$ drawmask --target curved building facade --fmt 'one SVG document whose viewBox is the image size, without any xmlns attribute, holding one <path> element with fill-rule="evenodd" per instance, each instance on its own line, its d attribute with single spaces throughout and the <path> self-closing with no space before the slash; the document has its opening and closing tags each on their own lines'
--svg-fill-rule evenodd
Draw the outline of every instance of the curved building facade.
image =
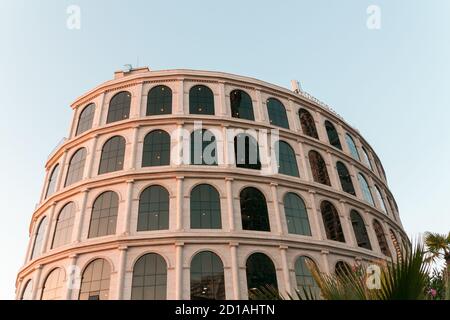
<svg viewBox="0 0 450 320">
<path fill-rule="evenodd" d="M 283 293 L 291 293 L 303 286 L 315 286 L 306 265 L 311 260 L 322 272 L 333 272 L 343 266 L 396 258 L 397 253 L 408 240 L 401 224 L 395 200 L 389 189 L 381 162 L 367 141 L 332 110 L 302 91 L 291 91 L 256 79 L 218 72 L 183 70 L 150 71 L 146 68 L 115 72 L 115 78 L 84 94 L 72 104 L 73 114 L 69 135 L 50 156 L 46 164 L 46 177 L 40 201 L 31 219 L 30 240 L 25 263 L 17 275 L 16 299 L 248 299 L 253 289 L 266 284 L 274 285 Z"/>
</svg>

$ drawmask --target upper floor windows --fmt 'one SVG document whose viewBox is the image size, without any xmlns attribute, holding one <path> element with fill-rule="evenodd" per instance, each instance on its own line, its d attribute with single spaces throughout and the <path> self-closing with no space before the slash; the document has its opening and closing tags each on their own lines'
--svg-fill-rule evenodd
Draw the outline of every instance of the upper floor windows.
<svg viewBox="0 0 450 320">
<path fill-rule="evenodd" d="M 47 198 L 53 194 L 55 192 L 57 180 L 59 172 L 59 164 L 57 164 L 53 169 L 49 178 L 48 183 L 47 189 L 46 193 L 45 198 Z"/>
<path fill-rule="evenodd" d="M 211 131 L 204 129 L 200 130 L 197 130 L 191 133 L 191 165 L 218 165 L 216 140 L 214 135 Z"/>
<path fill-rule="evenodd" d="M 254 294 L 257 293 L 254 291 L 264 289 L 270 287 L 276 290 L 278 289 L 277 279 L 276 274 L 276 270 L 273 261 L 266 255 L 262 253 L 254 253 L 247 259 L 246 266 L 247 286 L 249 294 L 249 298 L 252 299 Z"/>
<path fill-rule="evenodd" d="M 64 280 L 65 276 L 63 268 L 57 268 L 50 272 L 45 281 L 43 287 L 42 291 L 41 300 L 63 300 L 64 296 L 62 295 L 65 293 Z"/>
<path fill-rule="evenodd" d="M 109 300 L 109 294 L 110 287 L 111 267 L 109 262 L 104 259 L 98 259 L 91 262 L 86 268 L 83 273 L 81 281 L 81 286 L 79 296 L 79 300 Z"/>
<path fill-rule="evenodd" d="M 120 136 L 116 136 L 109 139 L 104 145 L 102 151 L 100 162 L 99 170 L 99 174 L 109 173 L 110 172 L 119 171 L 123 169 L 124 160 L 125 152 L 125 145 L 126 143 L 124 138 Z"/>
<path fill-rule="evenodd" d="M 143 146 L 143 150 L 142 167 L 161 166 L 170 165 L 170 136 L 167 132 L 160 130 L 155 130 L 146 135 Z"/>
<path fill-rule="evenodd" d="M 322 157 L 317 151 L 311 150 L 308 155 L 312 174 L 313 178 L 315 182 L 330 186 L 331 186 L 331 184 L 329 176 L 327 170 L 326 164 Z"/>
<path fill-rule="evenodd" d="M 366 166 L 370 168 L 372 171 L 373 169 L 373 168 L 368 154 L 364 147 L 361 148 L 363 156 L 363 160 Z"/>
<path fill-rule="evenodd" d="M 345 136 L 346 141 L 352 157 L 356 160 L 360 161 L 360 157 L 356 146 L 354 141 L 352 137 L 347 133 Z"/>
<path fill-rule="evenodd" d="M 236 166 L 240 168 L 259 170 L 261 169 L 261 165 L 259 155 L 259 147 L 256 139 L 251 136 L 247 134 L 241 133 L 236 136 L 234 140 L 235 158 Z"/>
<path fill-rule="evenodd" d="M 340 180 L 341 186 L 343 191 L 355 196 L 356 195 L 351 176 L 347 168 L 342 162 L 338 161 L 336 165 L 337 172 Z"/>
<path fill-rule="evenodd" d="M 86 159 L 86 155 L 87 153 L 85 148 L 81 148 L 73 155 L 70 161 L 65 184 L 66 187 L 79 181 L 83 179 L 84 170 Z"/>
<path fill-rule="evenodd" d="M 190 114 L 213 115 L 215 114 L 214 105 L 214 95 L 210 88 L 203 85 L 196 85 L 190 89 L 189 98 L 189 108 Z"/>
<path fill-rule="evenodd" d="M 95 111 L 95 104 L 92 103 L 90 104 L 84 108 L 79 117 L 76 135 L 79 135 L 91 129 L 92 127 Z"/>
<path fill-rule="evenodd" d="M 242 225 L 243 230 L 264 231 L 270 231 L 270 227 L 267 207 L 266 200 L 263 194 L 257 189 L 252 187 L 247 188 L 242 190 L 240 194 L 240 202 Z"/>
<path fill-rule="evenodd" d="M 314 119 L 310 113 L 306 110 L 302 108 L 302 109 L 299 110 L 299 116 L 302 129 L 303 133 L 306 135 L 316 139 L 320 139 L 317 132 L 315 123 Z"/>
<path fill-rule="evenodd" d="M 101 194 L 95 201 L 93 205 L 90 224 L 88 238 L 92 238 L 106 236 L 115 234 L 116 230 L 116 224 L 118 212 L 119 201 L 118 196 L 115 192 L 108 191 Z"/>
<path fill-rule="evenodd" d="M 127 119 L 129 118 L 131 101 L 131 93 L 124 91 L 115 95 L 111 100 L 109 106 L 107 118 L 107 124 Z"/>
<path fill-rule="evenodd" d="M 299 177 L 299 173 L 295 153 L 291 146 L 287 143 L 283 141 L 277 141 L 275 144 L 275 150 L 279 151 L 275 153 L 278 165 L 278 173 L 295 177 Z"/>
<path fill-rule="evenodd" d="M 155 185 L 147 188 L 142 192 L 139 199 L 138 222 L 137 231 L 142 231 L 165 230 L 169 229 L 169 194 L 167 190 L 161 186 Z"/>
<path fill-rule="evenodd" d="M 52 248 L 56 248 L 70 243 L 72 240 L 72 235 L 74 223 L 75 215 L 75 203 L 71 202 L 66 204 L 60 212 L 57 218 L 55 230 L 53 239 Z"/>
<path fill-rule="evenodd" d="M 367 181 L 364 176 L 360 173 L 358 175 L 358 179 L 359 183 L 363 196 L 364 200 L 371 204 L 373 207 L 374 205 L 374 203 L 372 195 L 368 184 Z"/>
<path fill-rule="evenodd" d="M 230 93 L 230 99 L 231 111 L 232 117 L 255 121 L 254 115 L 252 101 L 251 97 L 245 92 L 241 90 L 235 90 Z"/>
<path fill-rule="evenodd" d="M 190 200 L 191 212 L 191 229 L 221 229 L 222 226 L 221 221 L 221 216 L 220 195 L 214 187 L 206 184 L 202 184 L 195 187 L 191 192 Z"/>
<path fill-rule="evenodd" d="M 224 269 L 222 261 L 215 253 L 208 251 L 204 251 L 195 255 L 191 263 L 190 274 L 191 272 L 191 287 L 190 291 L 191 295 L 191 300 L 225 300 L 225 290 Z"/>
<path fill-rule="evenodd" d="M 48 221 L 47 217 L 43 217 L 37 227 L 34 237 L 34 242 L 31 256 L 31 260 L 41 255 L 45 248 L 43 248 L 44 236 L 46 232 Z"/>
<path fill-rule="evenodd" d="M 323 222 L 325 228 L 327 239 L 335 241 L 344 242 L 345 244 L 345 239 L 340 220 L 339 215 L 337 211 L 333 205 L 328 201 L 323 201 L 321 204 L 321 210 Z"/>
<path fill-rule="evenodd" d="M 327 132 L 328 140 L 329 138 L 329 143 L 336 148 L 342 150 L 342 146 L 339 137 L 339 135 L 333 124 L 330 121 L 326 120 L 325 123 L 325 127 Z"/>
<path fill-rule="evenodd" d="M 139 258 L 135 264 L 133 269 L 133 273 L 131 295 L 131 300 L 167 300 L 167 265 L 164 259 L 159 254 L 150 253 Z"/>
<path fill-rule="evenodd" d="M 25 285 L 23 291 L 22 289 L 22 293 L 20 297 L 20 300 L 32 300 L 33 291 L 33 287 L 32 280 L 28 280 Z"/>
<path fill-rule="evenodd" d="M 311 236 L 311 231 L 307 212 L 306 207 L 302 199 L 297 195 L 293 193 L 287 193 L 284 198 L 284 207 L 288 231 L 291 234 L 296 234 L 300 235 Z"/>
<path fill-rule="evenodd" d="M 380 223 L 376 220 L 373 221 L 373 226 L 378 242 L 381 252 L 385 255 L 390 257 L 391 255 L 389 247 L 386 239 L 384 230 Z"/>
<path fill-rule="evenodd" d="M 380 189 L 375 184 L 375 193 L 380 206 L 382 210 L 385 214 L 388 214 L 386 207 L 385 202 L 381 193 Z"/>
<path fill-rule="evenodd" d="M 318 298 L 320 294 L 320 289 L 311 272 L 309 268 L 317 268 L 314 262 L 310 257 L 300 256 L 295 263 L 295 272 L 297 287 L 297 292 L 302 296 L 300 297 L 305 297 L 305 291 L 308 293 L 312 292 Z"/>
<path fill-rule="evenodd" d="M 168 87 L 163 85 L 159 85 L 151 89 L 148 94 L 146 116 L 158 115 L 172 114 L 172 90 Z"/>
<path fill-rule="evenodd" d="M 287 129 L 289 129 L 289 124 L 286 112 L 286 110 L 283 104 L 278 100 L 274 98 L 269 98 L 267 101 L 267 106 L 270 124 Z"/>
<path fill-rule="evenodd" d="M 353 229 L 357 243 L 358 246 L 366 249 L 371 250 L 372 249 L 364 221 L 358 212 L 354 210 L 352 210 L 350 214 Z"/>
</svg>

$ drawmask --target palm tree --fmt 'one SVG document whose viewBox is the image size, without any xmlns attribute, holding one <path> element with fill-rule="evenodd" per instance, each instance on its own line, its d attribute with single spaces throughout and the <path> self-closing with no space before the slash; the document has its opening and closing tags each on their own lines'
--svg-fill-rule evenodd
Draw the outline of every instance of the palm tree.
<svg viewBox="0 0 450 320">
<path fill-rule="evenodd" d="M 441 259 L 445 260 L 446 276 L 446 285 L 447 299 L 450 299 L 450 231 L 447 235 L 429 232 L 426 232 L 424 237 L 428 255 L 427 259 L 432 262 L 435 262 Z"/>
</svg>

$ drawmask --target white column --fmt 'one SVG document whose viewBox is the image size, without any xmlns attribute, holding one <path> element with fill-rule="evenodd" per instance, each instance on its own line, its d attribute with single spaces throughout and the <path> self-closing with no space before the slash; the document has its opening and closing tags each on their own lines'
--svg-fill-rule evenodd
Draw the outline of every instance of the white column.
<svg viewBox="0 0 450 320">
<path fill-rule="evenodd" d="M 315 200 L 315 196 L 316 192 L 312 190 L 308 190 L 310 198 L 309 200 L 311 208 L 312 216 L 310 214 L 310 217 L 312 217 L 311 221 L 313 225 L 312 232 L 313 237 L 314 237 L 319 240 L 323 240 L 326 239 L 325 231 L 323 225 L 323 224 L 319 216 L 321 217 L 321 213 L 317 208 Z"/>
<path fill-rule="evenodd" d="M 231 268 L 233 285 L 233 289 L 234 299 L 236 300 L 240 300 L 240 292 L 239 273 L 239 269 L 237 251 L 239 244 L 240 243 L 230 243 L 231 266 Z"/>
<path fill-rule="evenodd" d="M 184 198 L 183 185 L 184 177 L 176 177 L 177 184 L 177 188 L 176 203 L 177 203 L 176 208 L 176 230 L 181 232 L 184 228 L 183 227 L 183 202 Z"/>
<path fill-rule="evenodd" d="M 105 92 L 104 92 L 100 95 L 98 104 L 96 104 L 95 112 L 93 122 L 93 128 L 94 128 L 98 127 L 104 123 L 102 123 L 103 119 L 103 112 L 105 97 Z"/>
<path fill-rule="evenodd" d="M 134 119 L 139 118 L 140 114 L 141 105 L 143 88 L 143 83 L 141 82 L 135 87 L 136 91 L 136 93 L 132 95 L 132 100 L 130 108 L 130 119 Z"/>
<path fill-rule="evenodd" d="M 356 239 L 353 231 L 353 227 L 351 225 L 351 219 L 346 205 L 346 201 L 344 200 L 339 200 L 341 209 L 339 214 L 343 231 L 346 242 L 349 246 L 356 247 L 357 247 Z"/>
<path fill-rule="evenodd" d="M 218 88 L 219 90 L 219 97 L 218 95 L 219 101 L 219 108 L 220 106 L 219 115 L 222 116 L 226 116 L 227 114 L 226 100 L 225 93 L 225 83 L 223 82 L 219 82 Z"/>
<path fill-rule="evenodd" d="M 72 300 L 72 297 L 73 289 L 77 288 L 78 280 L 79 282 L 81 275 L 76 271 L 78 270 L 77 265 L 78 254 L 74 254 L 70 256 L 69 257 L 70 261 L 68 270 L 65 271 L 69 274 L 67 274 L 66 287 L 67 287 L 66 296 L 65 300 Z"/>
<path fill-rule="evenodd" d="M 325 120 L 320 112 L 316 111 L 315 114 L 316 115 L 314 118 L 317 131 L 319 136 L 319 140 L 320 140 L 326 143 L 329 143 L 328 136 L 324 124 Z"/>
<path fill-rule="evenodd" d="M 290 281 L 289 272 L 289 268 L 287 258 L 287 251 L 288 247 L 286 246 L 280 246 L 281 260 L 283 272 L 284 282 L 285 289 L 289 296 L 290 295 L 292 294 L 292 290 Z"/>
<path fill-rule="evenodd" d="M 290 112 L 292 121 L 292 127 L 291 125 L 292 130 L 296 131 L 297 132 L 301 132 L 301 128 L 300 121 L 298 115 L 298 114 L 296 111 L 297 107 L 292 99 L 289 99 L 288 102 Z"/>
<path fill-rule="evenodd" d="M 182 79 L 180 79 L 178 83 L 178 85 L 177 92 L 178 90 L 177 99 L 177 108 L 176 108 L 174 113 L 180 115 L 184 114 L 184 80 Z"/>
<path fill-rule="evenodd" d="M 234 179 L 232 178 L 225 178 L 226 184 L 226 193 L 227 207 L 227 211 L 229 222 L 229 226 L 230 232 L 234 231 L 235 230 L 234 211 L 233 202 L 232 184 Z"/>
<path fill-rule="evenodd" d="M 138 167 L 140 166 L 136 164 L 137 151 L 138 139 L 140 126 L 138 125 L 134 127 L 133 128 L 133 136 L 131 144 L 131 153 L 130 162 L 129 166 L 130 170 L 134 170 Z"/>
<path fill-rule="evenodd" d="M 62 189 L 63 181 L 63 177 L 65 176 L 66 172 L 66 162 L 68 151 L 68 149 L 64 150 L 64 151 L 60 165 L 60 169 L 58 175 L 56 183 L 55 193 Z"/>
<path fill-rule="evenodd" d="M 336 168 L 335 163 L 331 154 L 330 151 L 327 150 L 326 155 L 327 153 L 327 162 L 328 162 L 327 166 L 329 173 L 330 178 L 332 187 L 333 187 L 340 190 L 340 182 L 337 176 Z"/>
<path fill-rule="evenodd" d="M 260 122 L 267 122 L 266 114 L 266 110 L 264 110 L 265 104 L 264 102 L 263 104 L 261 92 L 259 89 L 256 89 L 255 92 L 256 99 L 256 103 L 255 108 L 256 106 L 257 114 L 258 118 L 256 120 Z"/>
<path fill-rule="evenodd" d="M 175 292 L 176 290 L 175 300 L 182 300 L 183 298 L 183 251 L 184 243 L 180 242 L 179 243 L 175 243 L 176 255 L 176 260 L 175 271 L 176 275 Z"/>
<path fill-rule="evenodd" d="M 124 218 L 123 223 L 123 227 L 122 234 L 125 235 L 129 235 L 130 233 L 130 222 L 132 209 L 133 197 L 133 189 L 135 181 L 133 180 L 128 180 L 127 182 L 126 209 Z"/>
<path fill-rule="evenodd" d="M 117 275 L 118 279 L 117 280 L 117 300 L 123 300 L 123 295 L 125 279 L 126 271 L 126 262 L 128 246 L 121 246 L 118 248 L 119 252 L 119 263 Z"/>
<path fill-rule="evenodd" d="M 50 212 L 47 219 L 48 219 L 47 226 L 46 230 L 45 230 L 43 242 L 41 252 L 43 254 L 49 250 L 49 246 L 51 246 L 51 243 L 49 244 L 53 229 L 54 223 L 54 221 L 56 202 L 54 202 L 51 207 Z"/>
<path fill-rule="evenodd" d="M 75 243 L 79 243 L 81 241 L 82 231 L 84 223 L 84 218 L 86 214 L 87 201 L 90 189 L 87 188 L 82 190 L 82 201 L 80 210 L 78 215 L 75 216 L 74 227 L 75 227 L 74 240 Z"/>
<path fill-rule="evenodd" d="M 69 135 L 69 139 L 75 137 L 78 124 L 79 116 L 81 108 L 82 107 L 78 106 L 74 109 L 73 117 L 70 129 Z"/>
<path fill-rule="evenodd" d="M 87 159 L 87 172 L 86 179 L 88 179 L 92 177 L 93 175 L 93 167 L 95 158 L 97 151 L 97 147 L 98 139 L 99 135 L 95 135 L 93 140 L 92 142 L 91 151 L 88 156 Z"/>
<path fill-rule="evenodd" d="M 327 250 L 323 250 L 321 251 L 322 267 L 322 272 L 329 274 L 330 274 L 330 268 L 328 260 L 329 251 Z"/>
<path fill-rule="evenodd" d="M 43 267 L 42 265 L 38 265 L 34 270 L 34 275 L 33 279 L 32 296 L 31 300 L 40 300 L 40 297 L 38 297 L 38 294 L 41 288 L 41 276 Z"/>
<path fill-rule="evenodd" d="M 283 234 L 283 229 L 281 215 L 279 206 L 280 206 L 279 200 L 278 197 L 278 188 L 277 190 L 278 184 L 276 183 L 271 183 L 270 186 L 271 186 L 272 200 L 273 200 L 275 217 L 277 225 L 277 230 L 279 234 Z"/>
<path fill-rule="evenodd" d="M 310 177 L 308 164 L 307 159 L 307 155 L 305 154 L 302 142 L 299 140 L 298 139 L 298 143 L 300 155 L 300 163 L 302 168 L 300 171 L 300 177 L 304 177 L 302 178 L 307 181 L 312 181 L 311 177 Z"/>
</svg>

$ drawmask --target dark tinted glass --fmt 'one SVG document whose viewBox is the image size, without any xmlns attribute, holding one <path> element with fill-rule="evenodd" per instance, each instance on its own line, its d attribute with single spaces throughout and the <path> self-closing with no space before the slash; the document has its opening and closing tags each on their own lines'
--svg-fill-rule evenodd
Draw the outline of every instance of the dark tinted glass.
<svg viewBox="0 0 450 320">
<path fill-rule="evenodd" d="M 236 166 L 240 168 L 259 170 L 261 169 L 261 165 L 259 155 L 259 148 L 255 138 L 247 134 L 239 134 L 235 137 L 234 142 L 235 156 Z"/>
<path fill-rule="evenodd" d="M 65 293 L 64 280 L 64 272 L 61 268 L 57 268 L 52 271 L 47 277 L 45 281 L 41 297 L 41 300 L 63 300 L 63 294 Z"/>
<path fill-rule="evenodd" d="M 337 170 L 341 185 L 344 192 L 346 192 L 355 196 L 356 195 L 355 191 L 350 174 L 347 169 L 345 165 L 341 162 L 337 162 L 336 165 Z"/>
<path fill-rule="evenodd" d="M 100 195 L 95 201 L 93 206 L 90 224 L 89 234 L 89 238 L 99 237 L 109 235 L 115 234 L 116 229 L 116 225 L 118 210 L 118 197 L 116 193 L 109 191 Z"/>
<path fill-rule="evenodd" d="M 299 177 L 299 173 L 297 163 L 296 157 L 295 153 L 289 144 L 283 141 L 277 141 L 275 148 L 278 152 L 276 152 L 278 167 L 278 173 L 295 177 Z"/>
<path fill-rule="evenodd" d="M 325 121 L 325 126 L 330 144 L 336 148 L 342 150 L 342 146 L 340 142 L 339 136 L 334 126 L 331 122 L 327 121 Z"/>
<path fill-rule="evenodd" d="M 115 136 L 107 141 L 104 145 L 102 151 L 99 170 L 99 174 L 109 173 L 110 172 L 119 171 L 123 169 L 125 150 L 125 139 L 120 136 Z"/>
<path fill-rule="evenodd" d="M 129 118 L 130 107 L 131 103 L 131 94 L 128 92 L 120 92 L 113 97 L 110 102 L 107 119 L 107 123 L 112 123 L 118 121 L 124 120 Z"/>
<path fill-rule="evenodd" d="M 103 259 L 98 259 L 91 262 L 86 268 L 82 276 L 80 292 L 79 296 L 79 300 L 108 300 L 109 298 L 110 281 L 111 271 L 109 263 Z"/>
<path fill-rule="evenodd" d="M 72 157 L 70 161 L 66 179 L 65 186 L 70 186 L 70 185 L 82 180 L 83 178 L 84 170 L 86 159 L 86 153 L 87 153 L 85 148 L 81 148 L 83 149 L 78 150 Z"/>
<path fill-rule="evenodd" d="M 311 236 L 310 226 L 307 211 L 304 203 L 302 199 L 297 195 L 293 193 L 287 193 L 284 198 L 284 206 L 287 224 L 289 233 L 302 235 Z"/>
<path fill-rule="evenodd" d="M 270 231 L 270 227 L 267 207 L 266 200 L 263 194 L 258 190 L 254 188 L 250 187 L 241 191 L 240 198 L 240 206 L 241 210 L 242 226 L 243 230 L 264 231 Z"/>
<path fill-rule="evenodd" d="M 221 229 L 221 219 L 220 196 L 216 189 L 209 185 L 203 184 L 195 187 L 191 192 L 190 202 L 191 212 L 191 229 Z"/>
<path fill-rule="evenodd" d="M 40 256 L 43 250 L 42 246 L 43 244 L 44 236 L 47 227 L 48 221 L 47 217 L 43 217 L 38 226 L 36 231 L 35 236 L 32 253 L 31 258 L 32 259 L 36 258 L 36 257 Z"/>
<path fill-rule="evenodd" d="M 213 115 L 215 114 L 214 109 L 214 96 L 212 91 L 207 87 L 202 85 L 198 85 L 191 88 L 189 96 L 189 102 L 190 114 L 194 114 Z"/>
<path fill-rule="evenodd" d="M 251 97 L 245 92 L 241 90 L 235 90 L 230 93 L 230 101 L 231 107 L 232 117 L 244 119 L 249 120 L 254 120 L 254 115 L 252 101 Z"/>
<path fill-rule="evenodd" d="M 345 242 L 345 238 L 343 232 L 338 212 L 335 208 L 331 203 L 327 201 L 323 201 L 321 205 L 321 209 L 322 217 L 327 237 L 326 239 L 341 242 Z"/>
<path fill-rule="evenodd" d="M 267 101 L 267 105 L 270 124 L 284 128 L 289 129 L 289 125 L 285 108 L 283 104 L 278 100 L 273 98 L 269 98 Z"/>
<path fill-rule="evenodd" d="M 362 193 L 363 193 L 364 200 L 371 204 L 373 207 L 374 205 L 374 201 L 368 184 L 367 181 L 364 176 L 360 173 L 358 175 L 358 179 Z"/>
<path fill-rule="evenodd" d="M 385 204 L 384 199 L 379 188 L 375 184 L 375 193 L 377 197 L 379 203 L 383 212 L 386 214 L 388 214 L 387 209 Z"/>
<path fill-rule="evenodd" d="M 70 243 L 72 240 L 72 234 L 75 216 L 75 206 L 73 202 L 66 204 L 60 212 L 57 219 L 55 231 L 53 239 L 52 248 L 56 248 Z"/>
<path fill-rule="evenodd" d="M 136 263 L 133 270 L 132 289 L 131 300 L 167 300 L 167 266 L 165 260 L 160 255 L 151 253 L 153 254 L 147 254 L 141 257 Z"/>
<path fill-rule="evenodd" d="M 346 134 L 345 138 L 349 149 L 352 157 L 357 160 L 359 161 L 360 159 L 358 151 L 353 139 L 349 134 Z"/>
<path fill-rule="evenodd" d="M 137 231 L 167 230 L 169 227 L 169 194 L 167 190 L 160 186 L 152 186 L 142 191 L 139 202 L 138 223 Z"/>
<path fill-rule="evenodd" d="M 373 226 L 379 245 L 381 252 L 385 255 L 390 257 L 391 255 L 390 251 L 385 235 L 384 230 L 381 225 L 377 220 L 374 220 L 373 222 Z"/>
<path fill-rule="evenodd" d="M 142 167 L 159 166 L 170 165 L 170 135 L 166 132 L 161 130 L 157 130 L 149 133 L 144 139 L 143 154 Z"/>
<path fill-rule="evenodd" d="M 157 86 L 151 89 L 148 94 L 147 107 L 146 115 L 149 116 L 153 115 L 157 115 L 172 114 L 172 91 L 169 87 L 161 85 L 162 86 Z"/>
<path fill-rule="evenodd" d="M 357 240 L 357 245 L 360 247 L 371 250 L 371 246 L 367 231 L 365 225 L 365 224 L 362 218 L 358 212 L 352 209 L 351 214 L 351 219 L 354 232 L 356 240 Z"/>
<path fill-rule="evenodd" d="M 314 151 L 310 151 L 309 154 L 309 160 L 311 168 L 312 175 L 315 182 L 330 186 L 331 186 L 331 184 L 327 170 L 326 164 L 322 157 L 318 152 Z"/>
<path fill-rule="evenodd" d="M 316 139 L 319 139 L 315 124 L 314 118 L 312 116 L 308 111 L 304 109 L 300 109 L 299 112 L 299 116 L 302 129 L 303 133 L 306 135 Z"/>
<path fill-rule="evenodd" d="M 45 198 L 47 198 L 53 194 L 55 192 L 57 179 L 59 172 L 59 164 L 57 164 L 53 169 L 51 174 L 49 178 L 46 194 Z"/>
<path fill-rule="evenodd" d="M 205 129 L 193 131 L 191 137 L 191 165 L 217 165 L 217 148 L 215 136 L 209 131 Z"/>
<path fill-rule="evenodd" d="M 314 278 L 310 269 L 314 267 L 315 263 L 311 259 L 307 257 L 301 256 L 296 260 L 295 267 L 295 271 L 297 286 L 298 293 L 305 298 L 304 291 L 314 293 L 316 297 L 320 297 L 320 289 L 317 284 Z"/>
<path fill-rule="evenodd" d="M 225 291 L 224 270 L 222 261 L 217 255 L 209 251 L 205 251 L 197 254 L 193 259 L 191 263 L 191 300 L 225 300 Z"/>
<path fill-rule="evenodd" d="M 337 276 L 346 278 L 351 275 L 352 271 L 352 269 L 348 263 L 342 261 L 338 261 L 335 266 L 335 273 Z"/>
<path fill-rule="evenodd" d="M 247 286 L 249 294 L 249 298 L 252 299 L 256 289 L 261 289 L 269 287 L 276 289 L 278 289 L 275 266 L 270 258 L 264 254 L 260 253 L 253 253 L 247 260 L 246 264 Z"/>
<path fill-rule="evenodd" d="M 95 111 L 95 106 L 93 103 L 88 105 L 88 106 L 84 108 L 79 117 L 78 125 L 76 133 L 76 135 L 79 135 L 91 129 L 92 127 Z"/>
</svg>

